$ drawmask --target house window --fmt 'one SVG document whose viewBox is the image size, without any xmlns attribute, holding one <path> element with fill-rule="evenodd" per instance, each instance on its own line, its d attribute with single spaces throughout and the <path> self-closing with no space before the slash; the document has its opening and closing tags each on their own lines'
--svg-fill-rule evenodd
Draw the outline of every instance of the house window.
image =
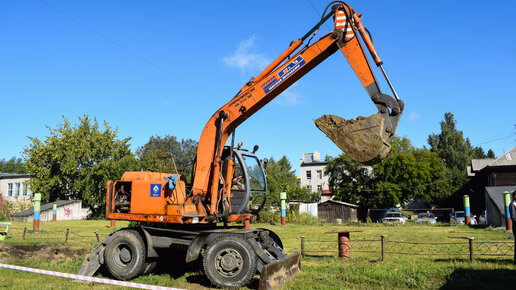
<svg viewBox="0 0 516 290">
<path fill-rule="evenodd" d="M 317 185 L 317 190 L 318 192 L 322 192 L 322 185 Z"/>
<path fill-rule="evenodd" d="M 15 183 L 15 187 L 14 196 L 20 196 L 20 183 Z"/>
<path fill-rule="evenodd" d="M 323 174 L 322 176 L 322 170 L 317 170 L 317 177 L 318 179 L 322 179 Z"/>
<path fill-rule="evenodd" d="M 23 196 L 27 196 L 28 189 L 28 185 L 24 183 L 23 184 L 23 194 L 22 192 Z"/>
<path fill-rule="evenodd" d="M 306 177 L 307 179 L 311 179 L 311 171 L 309 170 L 307 171 L 306 172 Z"/>
<path fill-rule="evenodd" d="M 13 196 L 13 183 L 8 183 L 8 196 Z"/>
</svg>

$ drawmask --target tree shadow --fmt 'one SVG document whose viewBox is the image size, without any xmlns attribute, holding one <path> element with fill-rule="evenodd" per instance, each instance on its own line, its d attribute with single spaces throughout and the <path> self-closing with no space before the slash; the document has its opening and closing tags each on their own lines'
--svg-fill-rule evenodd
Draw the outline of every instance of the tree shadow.
<svg viewBox="0 0 516 290">
<path fill-rule="evenodd" d="M 458 268 L 450 275 L 448 277 L 444 285 L 439 289 L 514 289 L 516 284 L 516 270 L 502 269 L 494 269 L 486 270 L 472 269 Z"/>
<path fill-rule="evenodd" d="M 508 259 L 494 258 L 476 258 L 473 260 L 477 262 L 488 263 L 495 263 L 499 265 L 511 265 L 514 263 L 513 262 L 512 258 Z M 435 259 L 432 261 L 439 262 L 447 262 L 445 263 L 454 262 L 470 262 L 469 258 L 438 258 L 440 259 Z"/>
</svg>

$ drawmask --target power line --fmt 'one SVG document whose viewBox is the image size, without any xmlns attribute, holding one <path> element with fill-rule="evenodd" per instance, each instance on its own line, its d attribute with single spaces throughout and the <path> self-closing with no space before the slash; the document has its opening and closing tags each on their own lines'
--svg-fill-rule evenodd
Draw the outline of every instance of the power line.
<svg viewBox="0 0 516 290">
<path fill-rule="evenodd" d="M 198 86 L 196 84 L 184 79 L 165 68 L 151 61 L 143 56 L 128 48 L 124 46 L 102 33 L 94 29 L 73 17 L 44 0 L 39 0 L 44 4 L 56 12 L 85 29 L 91 33 L 101 38 L 122 50 L 143 62 L 148 64 L 156 69 L 161 71 L 170 76 L 208 95 L 214 95 L 209 92 Z"/>
</svg>

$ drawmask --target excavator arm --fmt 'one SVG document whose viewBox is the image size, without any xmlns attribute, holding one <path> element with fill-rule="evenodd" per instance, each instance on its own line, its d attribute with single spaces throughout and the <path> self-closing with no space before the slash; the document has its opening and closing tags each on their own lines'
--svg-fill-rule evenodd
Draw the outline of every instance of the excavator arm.
<svg viewBox="0 0 516 290">
<path fill-rule="evenodd" d="M 347 121 L 337 116 L 325 115 L 315 121 L 317 126 L 340 148 L 353 159 L 365 163 L 375 163 L 386 157 L 390 149 L 390 140 L 394 134 L 403 109 L 403 103 L 397 96 L 383 69 L 382 63 L 365 29 L 361 23 L 361 16 L 342 1 L 333 1 L 327 8 L 318 24 L 300 39 L 292 42 L 289 48 L 261 73 L 244 85 L 234 98 L 218 110 L 205 125 L 199 141 L 194 172 L 191 201 L 197 204 L 199 214 L 205 213 L 215 219 L 225 211 L 218 208 L 221 199 L 228 199 L 233 172 L 231 166 L 223 173 L 222 150 L 228 139 L 238 126 L 323 61 L 338 50 L 342 52 L 355 72 L 371 99 L 378 109 L 378 113 L 366 118 L 359 118 Z M 383 94 L 376 79 L 359 38 L 364 42 L 376 65 L 380 67 L 395 97 Z M 334 30 L 310 45 L 301 46 L 308 37 L 313 37 L 323 23 L 330 18 L 334 19 Z M 205 202 L 204 207 L 199 204 L 200 199 Z M 327 15 L 326 12 L 331 5 L 331 10 Z M 224 200 L 222 204 L 228 204 L 228 200 Z"/>
</svg>

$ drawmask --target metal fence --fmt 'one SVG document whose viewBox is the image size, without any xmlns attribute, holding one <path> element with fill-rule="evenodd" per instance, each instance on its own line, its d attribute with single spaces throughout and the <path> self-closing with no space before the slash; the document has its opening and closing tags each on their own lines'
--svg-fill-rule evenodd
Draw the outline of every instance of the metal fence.
<svg viewBox="0 0 516 290">
<path fill-rule="evenodd" d="M 356 239 L 350 240 L 348 244 L 340 244 L 335 240 L 308 240 L 301 236 L 301 252 L 303 256 L 322 257 L 339 255 L 343 247 L 347 247 L 345 250 L 353 256 L 353 253 L 367 253 L 372 254 L 385 260 L 387 255 L 409 255 L 433 257 L 453 257 L 468 258 L 471 262 L 477 257 L 483 257 L 487 256 L 494 257 L 511 257 L 514 253 L 514 241 L 479 241 L 472 238 L 466 238 L 459 242 L 445 242 L 441 243 L 425 242 L 408 242 L 404 241 L 388 240 L 383 235 L 379 239 L 367 240 Z"/>
<path fill-rule="evenodd" d="M 92 246 L 99 242 L 110 233 L 99 233 L 99 231 L 80 231 L 71 229 L 61 230 L 45 230 L 41 229 L 35 232 L 32 228 L 11 226 L 8 231 L 7 236 L 9 238 L 31 242 L 41 242 L 64 243 L 75 245 Z"/>
</svg>

